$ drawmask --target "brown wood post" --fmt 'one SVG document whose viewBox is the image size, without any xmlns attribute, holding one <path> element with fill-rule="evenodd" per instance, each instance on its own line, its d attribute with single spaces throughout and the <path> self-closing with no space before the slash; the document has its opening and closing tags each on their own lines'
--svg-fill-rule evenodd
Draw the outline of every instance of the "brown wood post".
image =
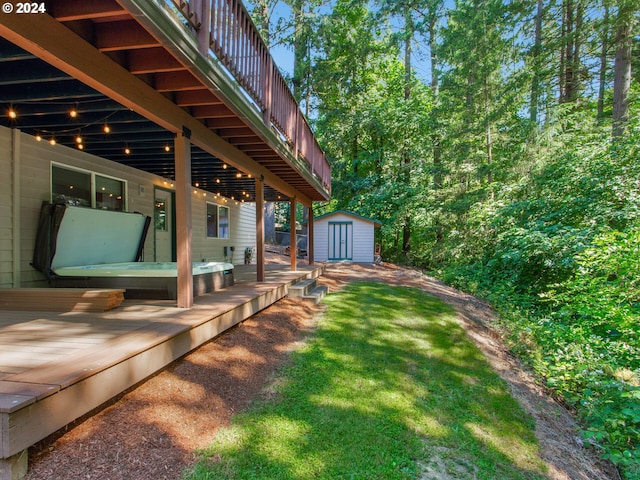
<svg viewBox="0 0 640 480">
<path fill-rule="evenodd" d="M 264 81 L 263 79 L 264 91 L 264 98 L 265 106 L 263 112 L 263 118 L 264 124 L 271 128 L 271 121 L 273 89 L 273 82 L 274 68 L 273 61 L 270 55 L 266 55 L 263 67 Z"/>
<path fill-rule="evenodd" d="M 308 219 L 307 243 L 308 265 L 314 265 L 314 220 L 313 205 L 308 206 Z"/>
<path fill-rule="evenodd" d="M 176 205 L 176 230 L 177 252 L 177 306 L 181 308 L 189 308 L 193 306 L 192 248 L 191 168 L 191 146 L 189 138 L 192 132 L 184 126 L 183 131 L 177 135 L 174 142 Z"/>
<path fill-rule="evenodd" d="M 193 9 L 197 12 L 197 16 L 196 20 L 200 23 L 199 28 L 197 31 L 198 45 L 198 50 L 206 57 L 208 57 L 211 38 L 210 34 L 211 26 L 211 0 L 193 0 Z"/>
<path fill-rule="evenodd" d="M 259 178 L 256 178 L 256 234 L 256 262 L 257 282 L 264 282 L 265 278 L 265 256 L 264 211 L 264 184 L 263 177 Z"/>
<path fill-rule="evenodd" d="M 296 272 L 297 268 L 297 246 L 296 223 L 296 216 L 297 202 L 296 197 L 292 197 L 290 205 L 290 250 L 291 270 Z"/>
</svg>

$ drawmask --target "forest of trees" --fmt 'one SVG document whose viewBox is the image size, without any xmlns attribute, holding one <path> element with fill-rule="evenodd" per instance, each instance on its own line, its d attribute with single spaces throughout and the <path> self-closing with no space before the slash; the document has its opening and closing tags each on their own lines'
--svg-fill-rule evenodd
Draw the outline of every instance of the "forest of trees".
<svg viewBox="0 0 640 480">
<path fill-rule="evenodd" d="M 249 6 L 268 43 L 288 47 L 294 60 L 289 76 L 291 88 L 316 131 L 333 169 L 333 201 L 314 206 L 316 213 L 343 208 L 381 221 L 380 241 L 384 260 L 414 266 L 491 302 L 500 313 L 500 328 L 513 351 L 528 362 L 550 389 L 574 409 L 582 425 L 584 442 L 615 462 L 625 478 L 640 478 L 640 15 L 637 0 L 372 0 L 366 3 L 353 0 L 256 0 Z"/>
</svg>

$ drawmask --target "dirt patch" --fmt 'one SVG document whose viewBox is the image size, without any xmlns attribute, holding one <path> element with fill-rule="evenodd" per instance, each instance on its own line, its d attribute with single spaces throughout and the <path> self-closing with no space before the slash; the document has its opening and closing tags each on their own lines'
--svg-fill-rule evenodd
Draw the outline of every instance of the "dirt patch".
<svg viewBox="0 0 640 480">
<path fill-rule="evenodd" d="M 284 299 L 210 342 L 124 394 L 99 411 L 78 421 L 30 449 L 30 470 L 26 480 L 81 479 L 118 480 L 179 479 L 182 471 L 193 463 L 195 451 L 208 445 L 221 427 L 227 426 L 232 415 L 248 407 L 253 399 L 268 394 L 268 385 L 274 373 L 314 327 L 320 307 L 289 299 Z M 458 310 L 460 320 L 496 370 L 511 386 L 512 393 L 535 420 L 543 457 L 549 465 L 550 478 L 560 480 L 608 480 L 618 478 L 614 468 L 580 445 L 572 417 L 564 408 L 552 400 L 496 339 L 489 327 L 495 315 L 489 306 L 475 298 L 450 288 L 438 281 L 414 271 L 390 265 L 366 266 L 332 265 L 321 281 L 334 292 L 352 280 L 375 280 L 397 285 L 415 286 L 450 303 Z M 428 478 L 438 478 L 437 463 L 431 462 Z M 277 256 L 270 261 L 279 262 Z"/>
</svg>

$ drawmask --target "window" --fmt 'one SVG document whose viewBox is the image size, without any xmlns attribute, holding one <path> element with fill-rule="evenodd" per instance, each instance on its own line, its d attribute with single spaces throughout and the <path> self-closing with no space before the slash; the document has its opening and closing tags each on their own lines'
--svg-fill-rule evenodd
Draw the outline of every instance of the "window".
<svg viewBox="0 0 640 480">
<path fill-rule="evenodd" d="M 124 211 L 124 181 L 119 180 L 102 176 L 95 174 L 96 208 L 106 210 Z"/>
<path fill-rule="evenodd" d="M 70 205 L 90 207 L 106 210 L 125 211 L 125 201 L 126 181 L 96 174 L 88 171 L 73 169 L 54 164 L 51 165 L 51 196 L 53 202 L 60 202 Z"/>
<path fill-rule="evenodd" d="M 214 204 L 207 203 L 207 237 L 212 238 L 218 238 L 218 206 Z"/>
<path fill-rule="evenodd" d="M 207 203 L 207 238 L 229 238 L 229 208 L 224 206 L 220 206 L 212 203 Z"/>
<path fill-rule="evenodd" d="M 168 230 L 167 225 L 167 205 L 164 199 L 160 198 L 156 198 L 155 203 L 154 213 L 155 221 L 155 230 L 166 231 Z"/>
<path fill-rule="evenodd" d="M 70 205 L 92 207 L 91 197 L 91 176 L 89 172 L 68 169 L 53 165 L 52 168 L 52 201 L 64 203 Z"/>
<path fill-rule="evenodd" d="M 219 206 L 219 238 L 229 238 L 229 207 Z"/>
</svg>

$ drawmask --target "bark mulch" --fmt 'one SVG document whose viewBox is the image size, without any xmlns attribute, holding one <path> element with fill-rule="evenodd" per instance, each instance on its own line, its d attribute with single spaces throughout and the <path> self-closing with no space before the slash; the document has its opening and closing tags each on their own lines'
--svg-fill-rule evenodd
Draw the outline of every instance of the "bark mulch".
<svg viewBox="0 0 640 480">
<path fill-rule="evenodd" d="M 298 347 L 315 326 L 321 307 L 290 299 L 283 299 L 174 363 L 164 370 L 121 395 L 110 403 L 44 440 L 30 449 L 28 480 L 92 479 L 109 480 L 178 480 L 183 470 L 194 462 L 196 451 L 209 445 L 219 429 L 228 425 L 232 415 L 247 408 L 253 400 L 263 395 L 273 375 L 287 358 L 287 353 Z M 494 314 L 489 305 L 417 272 L 387 264 L 376 266 L 332 265 L 320 281 L 334 291 L 352 280 L 375 280 L 400 285 L 417 286 L 458 308 L 460 321 L 487 357 L 495 370 L 510 384 L 513 395 L 536 421 L 542 454 L 549 466 L 549 478 L 559 480 L 606 480 L 618 478 L 616 470 L 580 444 L 573 419 L 502 346 L 490 328 Z"/>
</svg>

